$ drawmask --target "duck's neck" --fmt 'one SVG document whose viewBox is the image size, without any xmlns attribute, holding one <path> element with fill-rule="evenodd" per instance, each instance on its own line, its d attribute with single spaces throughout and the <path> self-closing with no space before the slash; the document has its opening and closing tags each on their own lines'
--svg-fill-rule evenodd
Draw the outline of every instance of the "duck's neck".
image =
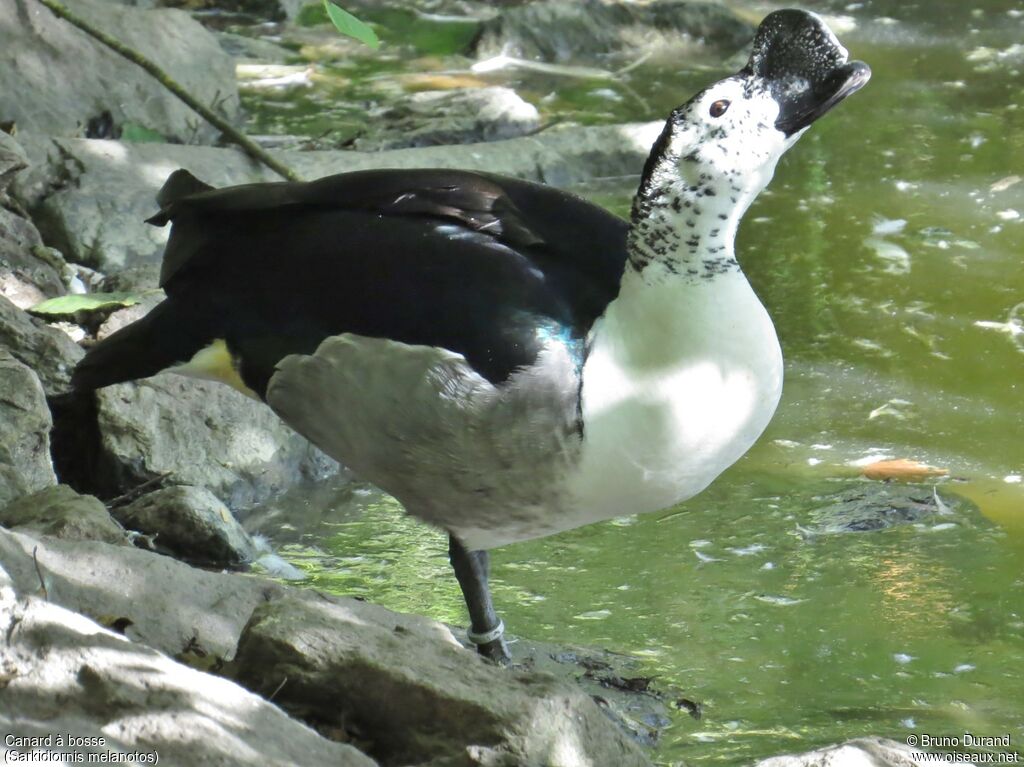
<svg viewBox="0 0 1024 767">
<path fill-rule="evenodd" d="M 628 243 L 629 260 L 623 278 L 623 288 L 631 284 L 658 285 L 666 283 L 703 284 L 716 281 L 725 276 L 742 274 L 733 249 L 740 218 L 770 178 L 770 171 L 755 178 L 715 177 L 705 171 L 695 152 L 685 154 L 685 149 L 674 150 L 669 146 L 647 167 L 633 205 Z"/>
</svg>

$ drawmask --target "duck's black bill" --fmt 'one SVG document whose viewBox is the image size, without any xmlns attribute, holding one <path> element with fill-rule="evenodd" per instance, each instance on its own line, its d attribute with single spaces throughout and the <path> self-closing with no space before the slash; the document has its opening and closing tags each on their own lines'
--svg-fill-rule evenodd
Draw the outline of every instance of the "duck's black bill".
<svg viewBox="0 0 1024 767">
<path fill-rule="evenodd" d="M 864 86 L 870 78 L 871 69 L 861 61 L 849 61 L 847 52 L 820 18 L 812 13 L 794 9 L 772 12 L 762 22 L 755 37 L 752 55 L 743 72 L 760 79 L 781 107 L 775 126 L 788 136 L 808 126 L 844 99 Z"/>
</svg>

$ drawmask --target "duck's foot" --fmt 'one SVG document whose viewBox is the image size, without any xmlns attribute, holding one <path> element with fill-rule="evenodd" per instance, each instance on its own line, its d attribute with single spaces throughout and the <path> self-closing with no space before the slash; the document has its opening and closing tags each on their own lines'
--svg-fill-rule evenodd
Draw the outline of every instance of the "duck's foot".
<svg viewBox="0 0 1024 767">
<path fill-rule="evenodd" d="M 508 645 L 504 637 L 504 623 L 499 620 L 497 626 L 489 632 L 477 633 L 472 629 L 467 631 L 467 637 L 476 647 L 479 655 L 501 666 L 507 666 L 511 664 L 511 656 Z"/>
</svg>

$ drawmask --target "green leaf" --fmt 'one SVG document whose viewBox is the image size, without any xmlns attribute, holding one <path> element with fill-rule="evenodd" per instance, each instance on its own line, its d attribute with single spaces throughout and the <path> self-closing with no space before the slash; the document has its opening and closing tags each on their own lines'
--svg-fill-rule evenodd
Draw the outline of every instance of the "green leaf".
<svg viewBox="0 0 1024 767">
<path fill-rule="evenodd" d="M 325 8 L 329 18 L 335 27 L 340 33 L 358 40 L 375 49 L 379 47 L 380 41 L 372 28 L 329 0 L 323 0 Z"/>
<path fill-rule="evenodd" d="M 61 319 L 71 317 L 81 312 L 94 312 L 102 310 L 111 310 L 131 306 L 138 303 L 142 298 L 141 294 L 122 292 L 71 294 L 46 300 L 32 307 L 28 311 L 32 314 L 48 319 Z"/>
<path fill-rule="evenodd" d="M 156 131 L 135 123 L 127 122 L 122 125 L 121 139 L 126 142 L 139 143 L 166 143 L 166 138 Z"/>
</svg>

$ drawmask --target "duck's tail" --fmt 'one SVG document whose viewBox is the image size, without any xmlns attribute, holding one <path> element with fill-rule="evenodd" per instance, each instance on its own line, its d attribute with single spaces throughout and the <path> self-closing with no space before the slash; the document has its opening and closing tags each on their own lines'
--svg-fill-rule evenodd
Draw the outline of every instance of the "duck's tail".
<svg viewBox="0 0 1024 767">
<path fill-rule="evenodd" d="M 71 378 L 71 387 L 74 392 L 87 392 L 117 383 L 148 377 L 168 368 L 187 362 L 209 342 L 210 334 L 199 327 L 194 314 L 182 310 L 173 299 L 166 299 L 143 318 L 117 331 L 92 347 L 76 367 Z"/>
</svg>

